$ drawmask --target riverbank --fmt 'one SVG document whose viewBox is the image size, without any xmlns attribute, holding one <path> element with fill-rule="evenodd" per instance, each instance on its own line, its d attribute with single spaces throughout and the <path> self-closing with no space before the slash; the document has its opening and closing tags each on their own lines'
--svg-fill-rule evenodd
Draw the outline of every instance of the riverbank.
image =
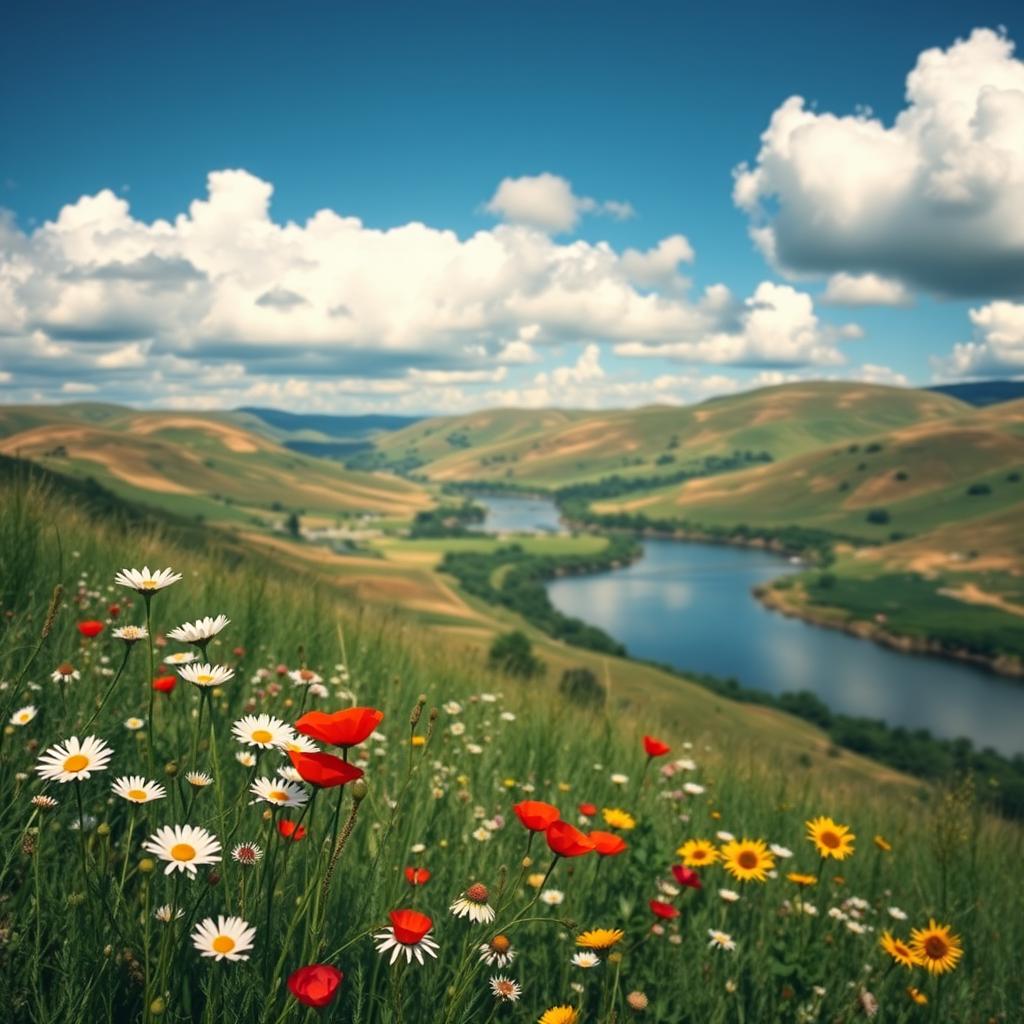
<svg viewBox="0 0 1024 1024">
<path fill-rule="evenodd" d="M 916 637 L 891 631 L 882 623 L 855 618 L 838 606 L 811 604 L 805 590 L 797 584 L 780 588 L 774 582 L 754 588 L 753 593 L 756 599 L 773 611 L 818 627 L 837 630 L 903 653 L 938 657 L 979 666 L 998 675 L 1024 680 L 1024 659 L 1009 655 L 988 656 L 962 647 L 951 647 L 934 638 Z"/>
</svg>

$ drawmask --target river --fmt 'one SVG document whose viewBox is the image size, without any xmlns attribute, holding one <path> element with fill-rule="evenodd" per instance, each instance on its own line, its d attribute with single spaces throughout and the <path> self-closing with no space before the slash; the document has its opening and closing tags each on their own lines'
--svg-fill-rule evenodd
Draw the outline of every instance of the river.
<svg viewBox="0 0 1024 1024">
<path fill-rule="evenodd" d="M 925 728 L 940 738 L 968 737 L 979 748 L 989 746 L 1006 755 L 1024 752 L 1024 684 L 965 663 L 899 652 L 836 630 L 825 629 L 767 610 L 751 593 L 755 586 L 800 568 L 779 555 L 759 550 L 666 540 L 645 540 L 641 559 L 626 567 L 598 574 L 557 578 L 548 585 L 549 598 L 558 610 L 600 627 L 625 645 L 632 656 L 739 681 L 743 686 L 775 693 L 805 690 L 813 692 L 833 710 L 912 728 Z M 557 508 L 547 499 L 481 495 L 475 499 L 488 508 L 484 529 L 495 532 L 550 532 L 558 528 Z"/>
</svg>

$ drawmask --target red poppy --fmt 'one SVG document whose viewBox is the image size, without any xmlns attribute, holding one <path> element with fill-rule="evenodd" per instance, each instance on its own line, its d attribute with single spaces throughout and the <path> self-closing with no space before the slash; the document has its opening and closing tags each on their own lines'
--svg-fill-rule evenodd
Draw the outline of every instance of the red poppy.
<svg viewBox="0 0 1024 1024">
<path fill-rule="evenodd" d="M 612 856 L 620 854 L 628 848 L 627 843 L 619 836 L 606 831 L 594 830 L 589 833 L 589 838 L 592 842 L 597 853 L 602 856 Z"/>
<path fill-rule="evenodd" d="M 290 975 L 287 982 L 288 988 L 299 1002 L 309 1007 L 322 1008 L 332 1001 L 343 978 L 343 973 L 335 967 L 325 964 L 315 964 L 299 968 Z"/>
<path fill-rule="evenodd" d="M 427 915 L 414 910 L 404 910 L 390 911 L 389 916 L 393 926 L 394 938 L 400 943 L 406 945 L 415 945 L 423 939 L 432 926 L 432 919 Z"/>
<path fill-rule="evenodd" d="M 666 920 L 678 917 L 680 913 L 678 909 L 672 905 L 662 901 L 653 899 L 649 901 L 649 908 L 655 916 Z"/>
<path fill-rule="evenodd" d="M 584 834 L 569 823 L 562 821 L 553 821 L 546 830 L 546 837 L 549 848 L 557 855 L 563 857 L 574 857 L 584 855 L 595 849 L 595 844 Z"/>
<path fill-rule="evenodd" d="M 113 603 L 108 606 L 107 612 L 111 618 L 117 618 L 120 614 L 121 608 L 119 604 Z"/>
<path fill-rule="evenodd" d="M 406 867 L 404 870 L 405 876 L 410 885 L 414 886 L 421 886 L 427 883 L 431 876 L 431 872 L 425 868 Z"/>
<path fill-rule="evenodd" d="M 364 742 L 378 726 L 384 717 L 383 712 L 370 707 L 355 707 L 331 713 L 316 711 L 308 712 L 296 722 L 295 727 L 298 732 L 331 745 L 348 748 Z"/>
<path fill-rule="evenodd" d="M 702 889 L 702 884 L 698 872 L 683 865 L 676 864 L 672 866 L 672 872 L 678 883 L 683 886 L 698 890 Z"/>
<path fill-rule="evenodd" d="M 299 841 L 305 838 L 307 831 L 305 827 L 287 819 L 283 819 L 277 822 L 278 831 L 283 838 L 290 838 L 294 841 Z"/>
<path fill-rule="evenodd" d="M 645 749 L 648 756 L 652 758 L 662 756 L 670 752 L 670 747 L 663 742 L 653 737 L 645 735 L 643 739 Z"/>
<path fill-rule="evenodd" d="M 237 658 L 243 658 L 245 655 L 245 647 L 238 646 L 233 649 L 233 655 Z"/>
<path fill-rule="evenodd" d="M 560 817 L 560 813 L 556 807 L 543 801 L 526 800 L 514 805 L 513 810 L 523 825 L 528 829 L 535 832 L 545 831 L 552 823 L 558 821 Z"/>
<path fill-rule="evenodd" d="M 103 622 L 96 620 L 85 620 L 77 623 L 77 628 L 80 634 L 86 638 L 94 638 L 100 634 L 105 627 Z"/>
<path fill-rule="evenodd" d="M 598 810 L 597 806 L 592 803 L 582 803 L 577 807 L 580 814 L 588 817 L 592 817 L 596 815 Z"/>
<path fill-rule="evenodd" d="M 177 677 L 174 675 L 166 675 L 154 679 L 152 683 L 153 690 L 164 693 L 171 693 L 177 684 Z"/>
<path fill-rule="evenodd" d="M 324 753 L 308 753 L 297 751 L 289 751 L 289 757 L 304 781 L 322 788 L 332 788 L 355 780 L 363 776 L 363 770 L 342 760 L 336 756 Z"/>
</svg>

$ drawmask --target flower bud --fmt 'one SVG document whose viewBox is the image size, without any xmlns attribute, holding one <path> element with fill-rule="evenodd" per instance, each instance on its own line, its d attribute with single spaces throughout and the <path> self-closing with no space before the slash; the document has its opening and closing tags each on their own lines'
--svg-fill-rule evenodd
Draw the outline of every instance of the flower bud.
<svg viewBox="0 0 1024 1024">
<path fill-rule="evenodd" d="M 142 873 L 147 874 L 152 872 L 156 867 L 154 860 L 150 858 L 144 858 L 139 861 L 138 870 Z"/>
<path fill-rule="evenodd" d="M 353 800 L 357 803 L 362 801 L 368 795 L 368 787 L 364 778 L 359 778 L 352 783 L 351 789 Z"/>
<path fill-rule="evenodd" d="M 164 771 L 167 776 L 172 778 L 177 776 L 179 768 L 175 761 L 168 761 L 164 767 Z"/>
<path fill-rule="evenodd" d="M 160 1016 L 166 1011 L 166 1004 L 164 999 L 160 997 L 156 997 L 150 1004 L 149 1009 L 151 1014 L 155 1016 Z"/>
<path fill-rule="evenodd" d="M 98 835 L 103 836 L 108 836 L 111 831 L 110 825 L 105 822 L 98 824 L 96 831 Z"/>
</svg>

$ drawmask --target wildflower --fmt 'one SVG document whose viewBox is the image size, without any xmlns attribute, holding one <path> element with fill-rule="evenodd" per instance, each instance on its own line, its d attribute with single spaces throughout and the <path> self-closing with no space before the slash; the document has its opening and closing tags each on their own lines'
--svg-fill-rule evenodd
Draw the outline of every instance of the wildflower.
<svg viewBox="0 0 1024 1024">
<path fill-rule="evenodd" d="M 579 1018 L 577 1011 L 572 1007 L 568 1005 L 563 1005 L 548 1008 L 538 1020 L 538 1024 L 578 1024 Z"/>
<path fill-rule="evenodd" d="M 173 584 L 182 578 L 181 574 L 175 573 L 169 568 L 151 572 L 147 565 L 141 571 L 134 569 L 125 569 L 115 574 L 115 583 L 135 590 L 148 599 L 152 594 Z"/>
<path fill-rule="evenodd" d="M 111 787 L 113 793 L 132 803 L 140 804 L 164 798 L 166 794 L 164 787 L 156 782 L 148 781 L 142 776 L 127 776 L 117 778 Z"/>
<path fill-rule="evenodd" d="M 163 923 L 168 923 L 173 920 L 179 919 L 184 917 L 184 909 L 176 907 L 170 904 L 164 904 L 156 908 L 153 915 L 155 919 Z"/>
<path fill-rule="evenodd" d="M 22 707 L 14 712 L 9 719 L 9 723 L 14 726 L 25 726 L 35 718 L 38 712 L 36 707 L 30 704 Z"/>
<path fill-rule="evenodd" d="M 332 965 L 324 964 L 314 964 L 299 968 L 290 975 L 287 981 L 288 989 L 299 1002 L 309 1007 L 322 1008 L 332 1001 L 343 979 L 343 973 Z"/>
<path fill-rule="evenodd" d="M 31 802 L 33 805 L 42 810 L 47 810 L 52 809 L 58 806 L 59 801 L 54 798 L 44 794 L 40 794 L 32 797 Z"/>
<path fill-rule="evenodd" d="M 205 957 L 212 957 L 219 961 L 225 959 L 232 961 L 249 960 L 247 952 L 253 948 L 253 940 L 255 936 L 255 928 L 249 926 L 244 919 L 237 917 L 225 917 L 219 915 L 216 921 L 209 917 L 198 923 L 191 936 L 194 946 Z"/>
<path fill-rule="evenodd" d="M 636 1012 L 640 1012 L 646 1009 L 648 1005 L 648 998 L 643 992 L 634 990 L 627 994 L 626 1001 L 630 1008 Z"/>
<path fill-rule="evenodd" d="M 424 954 L 436 959 L 438 946 L 429 934 L 433 923 L 430 917 L 415 910 L 399 910 L 388 913 L 392 924 L 373 936 L 377 952 L 383 954 L 392 951 L 389 962 L 392 966 L 401 955 L 405 955 L 407 963 L 411 963 L 414 956 L 421 966 L 424 962 Z"/>
<path fill-rule="evenodd" d="M 308 686 L 322 683 L 322 677 L 315 672 L 306 668 L 287 672 L 294 685 L 299 686 Z"/>
<path fill-rule="evenodd" d="M 251 753 L 247 751 L 240 751 L 235 754 L 236 761 L 244 767 L 250 768 L 255 766 L 257 762 L 256 757 Z"/>
<path fill-rule="evenodd" d="M 887 909 L 887 914 L 895 920 L 903 921 L 907 920 L 907 914 L 901 909 L 898 907 L 892 906 Z"/>
<path fill-rule="evenodd" d="M 465 723 L 458 721 L 452 723 L 449 727 L 449 731 L 452 736 L 459 737 L 464 736 L 466 729 Z"/>
<path fill-rule="evenodd" d="M 192 623 L 186 623 L 167 632 L 167 637 L 180 642 L 193 644 L 205 652 L 206 646 L 212 638 L 221 632 L 231 621 L 224 615 L 219 613 L 215 618 L 207 616 Z"/>
<path fill-rule="evenodd" d="M 489 894 L 486 886 L 480 883 L 475 883 L 457 897 L 450 907 L 450 912 L 457 917 L 467 917 L 475 923 L 489 923 L 494 920 L 495 911 L 489 904 Z"/>
<path fill-rule="evenodd" d="M 448 701 L 442 705 L 444 711 L 451 715 L 456 715 L 462 713 L 462 705 L 455 701 Z"/>
<path fill-rule="evenodd" d="M 845 922 L 847 929 L 855 934 L 864 934 L 869 930 L 867 926 L 856 920 L 851 919 Z"/>
<path fill-rule="evenodd" d="M 103 622 L 96 620 L 86 620 L 77 623 L 77 629 L 82 637 L 90 639 L 94 638 L 100 634 L 105 627 Z"/>
<path fill-rule="evenodd" d="M 165 664 L 174 666 L 188 664 L 196 660 L 196 653 L 189 651 L 184 652 L 177 652 L 163 657 L 162 660 Z"/>
<path fill-rule="evenodd" d="M 920 1006 L 927 1005 L 928 1001 L 927 995 L 915 987 L 909 985 L 906 989 L 907 994 L 911 1001 Z"/>
<path fill-rule="evenodd" d="M 162 826 L 147 840 L 142 844 L 142 848 L 168 863 L 164 874 L 169 875 L 175 870 L 186 872 L 194 879 L 198 866 L 219 862 L 221 846 L 219 840 L 204 828 L 188 825 Z"/>
<path fill-rule="evenodd" d="M 683 784 L 683 791 L 690 795 L 701 795 L 706 791 L 704 786 L 693 782 L 687 782 Z"/>
<path fill-rule="evenodd" d="M 817 876 L 795 872 L 791 872 L 786 875 L 788 880 L 799 886 L 811 886 L 817 884 Z"/>
<path fill-rule="evenodd" d="M 600 958 L 597 954 L 590 951 L 576 952 L 571 959 L 572 965 L 585 969 L 589 969 L 598 966 L 601 962 Z"/>
<path fill-rule="evenodd" d="M 251 715 L 245 716 L 234 723 L 232 729 L 233 737 L 240 742 L 249 746 L 264 749 L 281 746 L 286 738 L 291 737 L 292 729 L 279 719 L 267 714 L 261 714 L 257 716 Z"/>
<path fill-rule="evenodd" d="M 541 902 L 549 906 L 557 906 L 562 904 L 564 900 L 564 893 L 560 890 L 550 888 L 542 891 L 539 897 Z"/>
<path fill-rule="evenodd" d="M 144 720 L 137 717 L 130 717 L 124 721 L 124 727 L 130 731 L 137 731 L 143 728 L 145 724 Z"/>
<path fill-rule="evenodd" d="M 791 858 L 793 855 L 793 851 L 783 846 L 774 843 L 769 845 L 770 852 L 777 858 L 781 860 Z"/>
<path fill-rule="evenodd" d="M 815 846 L 821 858 L 833 858 L 837 860 L 842 860 L 853 853 L 853 842 L 855 838 L 847 826 L 837 824 L 831 818 L 823 816 L 806 822 L 808 833 L 807 837 Z"/>
<path fill-rule="evenodd" d="M 128 647 L 148 637 L 148 632 L 145 626 L 128 625 L 116 628 L 112 632 L 112 636 L 116 639 L 121 639 Z"/>
<path fill-rule="evenodd" d="M 667 920 L 673 919 L 680 916 L 680 911 L 673 905 L 659 900 L 651 899 L 649 902 L 649 907 L 651 911 L 656 917 Z"/>
<path fill-rule="evenodd" d="M 300 841 L 306 837 L 307 831 L 303 825 L 295 823 L 288 819 L 282 819 L 277 822 L 277 828 L 280 835 L 285 838 L 288 838 L 295 842 Z"/>
<path fill-rule="evenodd" d="M 593 842 L 585 835 L 573 826 L 563 821 L 555 821 L 550 824 L 546 830 L 546 837 L 549 848 L 559 857 L 575 857 L 587 854 L 595 848 Z"/>
<path fill-rule="evenodd" d="M 766 844 L 760 840 L 750 840 L 745 838 L 739 841 L 734 840 L 725 844 L 722 849 L 723 866 L 735 878 L 741 881 L 765 881 L 769 870 L 774 869 L 774 859 L 768 850 Z"/>
<path fill-rule="evenodd" d="M 211 784 L 213 780 L 209 773 L 198 771 L 188 771 L 185 776 L 186 780 L 193 786 L 197 788 L 202 788 Z"/>
<path fill-rule="evenodd" d="M 560 813 L 557 808 L 547 802 L 527 800 L 513 805 L 513 811 L 526 828 L 534 832 L 541 832 L 546 830 L 548 826 L 560 819 Z"/>
<path fill-rule="evenodd" d="M 480 961 L 485 963 L 489 966 L 498 966 L 504 968 L 510 965 L 517 955 L 516 950 L 512 948 L 510 941 L 504 934 L 497 934 L 489 942 L 482 944 L 478 947 Z"/>
<path fill-rule="evenodd" d="M 480 842 L 484 842 L 490 840 L 492 837 L 491 831 L 483 826 L 481 826 L 475 830 L 471 834 L 474 839 Z"/>
<path fill-rule="evenodd" d="M 250 787 L 250 791 L 259 799 L 276 806 L 289 807 L 300 807 L 308 801 L 308 794 L 300 786 L 278 778 L 271 780 L 265 776 L 255 780 Z"/>
<path fill-rule="evenodd" d="M 629 781 L 629 776 L 622 773 L 612 773 L 609 778 L 612 784 L 620 786 L 625 786 Z"/>
<path fill-rule="evenodd" d="M 696 871 L 681 865 L 673 865 L 671 870 L 676 880 L 679 884 L 699 891 L 702 887 L 699 875 Z"/>
<path fill-rule="evenodd" d="M 231 856 L 234 861 L 245 866 L 252 866 L 259 862 L 263 857 L 263 850 L 258 844 L 250 842 L 244 842 L 238 844 L 233 848 Z"/>
<path fill-rule="evenodd" d="M 736 947 L 736 943 L 728 933 L 710 928 L 708 932 L 710 940 L 708 944 L 710 948 L 715 948 L 727 951 L 734 951 Z"/>
<path fill-rule="evenodd" d="M 289 731 L 287 737 L 282 740 L 280 744 L 281 749 L 286 752 L 311 753 L 319 753 L 320 751 L 316 744 L 307 737 Z"/>
<path fill-rule="evenodd" d="M 707 866 L 715 863 L 720 857 L 719 851 L 710 841 L 703 839 L 690 839 L 681 846 L 676 852 L 686 866 L 693 868 Z"/>
<path fill-rule="evenodd" d="M 382 711 L 369 707 L 355 707 L 331 713 L 312 711 L 305 714 L 295 724 L 296 731 L 317 740 L 336 746 L 347 748 L 361 744 L 374 732 L 384 716 Z"/>
<path fill-rule="evenodd" d="M 521 986 L 516 982 L 502 975 L 498 975 L 491 978 L 489 982 L 490 988 L 495 998 L 505 1002 L 516 1002 L 520 998 L 521 992 Z"/>
<path fill-rule="evenodd" d="M 361 778 L 364 773 L 361 769 L 335 756 L 324 753 L 307 753 L 296 751 L 289 751 L 289 757 L 293 765 L 305 781 L 320 788 L 332 788 Z"/>
<path fill-rule="evenodd" d="M 105 770 L 113 751 L 98 737 L 90 735 L 80 743 L 77 737 L 72 737 L 63 743 L 51 747 L 40 756 L 36 766 L 37 773 L 48 781 L 57 781 L 64 783 L 89 779 L 93 772 Z"/>
<path fill-rule="evenodd" d="M 737 901 L 741 898 L 739 894 L 733 890 L 725 888 L 719 888 L 718 893 L 719 897 L 725 902 L 732 903 Z"/>
<path fill-rule="evenodd" d="M 178 670 L 178 674 L 183 678 L 202 688 L 209 688 L 221 685 L 234 678 L 234 671 L 226 666 L 206 664 L 188 664 Z"/>
<path fill-rule="evenodd" d="M 71 681 L 76 681 L 80 679 L 80 673 L 73 665 L 68 662 L 62 662 L 51 675 L 51 680 L 56 683 L 67 683 Z"/>
<path fill-rule="evenodd" d="M 154 679 L 152 683 L 152 689 L 157 692 L 165 693 L 169 693 L 173 691 L 177 682 L 177 677 L 173 675 L 166 675 Z"/>
<path fill-rule="evenodd" d="M 870 992 L 866 990 L 862 990 L 858 997 L 858 1003 L 864 1016 L 870 1019 L 876 1016 L 879 1009 L 879 1005 L 875 996 Z"/>
<path fill-rule="evenodd" d="M 628 848 L 626 842 L 620 837 L 612 833 L 595 830 L 589 833 L 588 837 L 593 844 L 596 852 L 602 857 L 615 856 L 622 853 Z"/>
<path fill-rule="evenodd" d="M 617 929 L 606 929 L 600 928 L 582 932 L 576 939 L 576 945 L 585 948 L 602 951 L 609 949 L 621 941 L 624 936 L 624 931 Z"/>
<path fill-rule="evenodd" d="M 663 756 L 669 753 L 670 747 L 663 742 L 653 737 L 645 735 L 643 739 L 644 748 L 647 754 L 648 758 L 653 758 Z"/>
<path fill-rule="evenodd" d="M 636 824 L 635 818 L 627 812 L 621 809 L 615 808 L 606 808 L 602 810 L 602 818 L 608 826 L 614 829 L 625 830 L 632 830 Z"/>
<path fill-rule="evenodd" d="M 596 805 L 592 803 L 585 802 L 578 805 L 578 810 L 579 814 L 590 819 L 597 814 L 598 809 Z"/>
<path fill-rule="evenodd" d="M 406 867 L 404 871 L 405 877 L 409 884 L 415 887 L 425 885 L 429 880 L 431 876 L 431 872 L 425 868 Z"/>
<path fill-rule="evenodd" d="M 934 974 L 940 974 L 954 969 L 963 952 L 960 938 L 951 933 L 950 926 L 938 924 L 934 919 L 930 919 L 927 928 L 912 929 L 910 946 L 928 972 Z"/>
</svg>

